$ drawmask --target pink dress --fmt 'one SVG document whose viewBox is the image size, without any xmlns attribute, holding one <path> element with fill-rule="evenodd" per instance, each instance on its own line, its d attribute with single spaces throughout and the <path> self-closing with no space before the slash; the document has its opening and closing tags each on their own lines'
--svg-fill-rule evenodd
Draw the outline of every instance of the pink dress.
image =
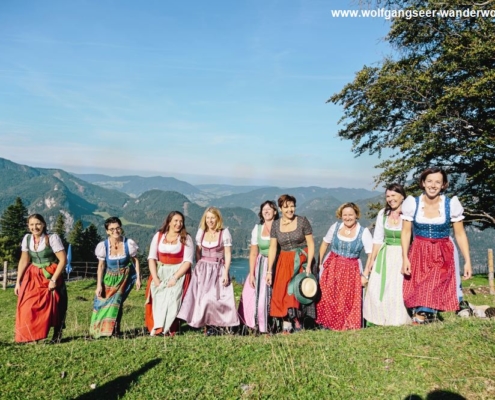
<svg viewBox="0 0 495 400">
<path fill-rule="evenodd" d="M 239 325 L 239 320 L 235 304 L 235 300 L 233 286 L 231 282 L 226 286 L 222 285 L 222 276 L 225 268 L 224 263 L 224 246 L 231 246 L 231 237 L 228 229 L 223 229 L 220 233 L 218 241 L 213 247 L 208 247 L 212 244 L 204 241 L 204 232 L 200 229 L 196 238 L 202 249 L 201 259 L 197 263 L 192 272 L 191 281 L 187 292 L 183 300 L 182 305 L 177 318 L 184 320 L 191 326 L 196 328 L 207 326 L 227 327 Z"/>
</svg>

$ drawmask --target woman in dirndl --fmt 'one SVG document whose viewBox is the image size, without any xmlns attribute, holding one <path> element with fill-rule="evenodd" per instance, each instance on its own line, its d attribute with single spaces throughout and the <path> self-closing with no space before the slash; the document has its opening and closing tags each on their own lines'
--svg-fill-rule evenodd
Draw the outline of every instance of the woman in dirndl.
<svg viewBox="0 0 495 400">
<path fill-rule="evenodd" d="M 194 247 L 192 239 L 186 232 L 184 215 L 178 211 L 172 211 L 167 217 L 159 231 L 154 235 L 150 247 L 148 259 L 150 274 L 146 291 L 145 322 L 151 336 L 160 335 L 173 335 L 178 331 L 179 323 L 176 318 L 183 298 L 189 285 L 191 275 L 190 270 L 194 255 Z"/>
<path fill-rule="evenodd" d="M 363 305 L 363 316 L 368 324 L 397 326 L 411 324 L 411 319 L 404 304 L 402 290 L 403 285 L 401 235 L 402 224 L 401 213 L 401 207 L 406 195 L 404 188 L 400 184 L 394 183 L 387 186 L 385 194 L 386 200 L 386 207 L 378 212 L 373 237 L 373 249 L 362 275 L 369 278 Z"/>
<path fill-rule="evenodd" d="M 108 238 L 97 245 L 95 254 L 98 259 L 97 280 L 93 309 L 90 326 L 90 334 L 95 338 L 121 335 L 121 322 L 123 311 L 123 305 L 134 285 L 138 291 L 141 283 L 137 254 L 138 246 L 133 240 L 122 236 L 122 224 L 120 219 L 116 217 L 110 217 L 105 222 L 105 228 Z"/>
<path fill-rule="evenodd" d="M 363 268 L 359 257 L 363 247 L 367 255 L 371 253 L 373 244 L 371 232 L 359 224 L 358 220 L 361 214 L 359 207 L 351 202 L 341 205 L 337 210 L 336 215 L 342 222 L 336 222 L 329 229 L 321 244 L 319 254 L 320 260 L 324 260 L 320 265 L 321 274 L 320 283 L 321 297 L 317 304 L 317 323 L 325 328 L 340 331 L 362 328 L 362 286 L 368 281 L 362 274 Z M 329 255 L 323 259 L 329 244 L 331 248 Z"/>
<path fill-rule="evenodd" d="M 22 253 L 18 265 L 17 279 L 14 291 L 18 298 L 16 314 L 15 335 L 15 341 L 19 343 L 41 340 L 47 338 L 50 328 L 53 327 L 53 336 L 52 341 L 56 342 L 60 341 L 67 311 L 67 292 L 62 274 L 67 261 L 65 249 L 60 237 L 56 234 L 48 234 L 45 219 L 39 214 L 31 214 L 27 220 L 30 233 L 24 236 L 21 246 Z"/>
<path fill-rule="evenodd" d="M 259 213 L 260 223 L 255 225 L 251 235 L 251 243 L 249 264 L 250 268 L 249 274 L 244 285 L 238 311 L 241 321 L 248 327 L 256 330 L 262 333 L 268 333 L 270 324 L 269 321 L 269 315 L 271 295 L 271 287 L 266 284 L 266 278 L 268 262 L 268 254 L 270 242 L 270 233 L 273 221 L 278 220 L 278 212 L 276 204 L 272 201 L 268 200 L 261 204 Z"/>
<path fill-rule="evenodd" d="M 182 303 L 179 313 L 177 317 L 185 321 L 191 326 L 195 328 L 205 327 L 205 335 L 210 336 L 225 332 L 225 328 L 240 325 L 235 304 L 234 290 L 229 275 L 231 260 L 232 237 L 228 229 L 223 227 L 223 221 L 220 211 L 214 207 L 209 207 L 205 211 L 201 219 L 199 228 L 196 237 L 196 256 L 197 262 L 193 270 L 190 284 Z"/>
<path fill-rule="evenodd" d="M 448 187 L 448 178 L 446 172 L 437 167 L 431 167 L 422 172 L 419 179 L 419 185 L 423 192 L 419 197 L 408 196 L 402 206 L 402 215 L 403 223 L 401 239 L 403 258 L 403 264 L 402 271 L 404 275 L 403 294 L 405 306 L 411 310 L 414 324 L 421 324 L 437 320 L 437 311 L 458 311 L 462 293 L 460 289 L 460 274 L 454 242 L 450 237 L 450 230 L 453 225 L 454 235 L 465 261 L 463 275 L 464 279 L 469 279 L 472 274 L 468 239 L 462 222 L 464 209 L 456 196 L 450 198 L 444 195 L 443 191 Z"/>
<path fill-rule="evenodd" d="M 294 295 L 294 279 L 299 273 L 304 271 L 308 274 L 314 273 L 314 241 L 312 233 L 312 228 L 306 217 L 296 215 L 296 198 L 288 194 L 284 194 L 278 198 L 278 205 L 281 211 L 281 218 L 273 222 L 270 235 L 270 243 L 268 255 L 268 270 L 266 276 L 267 285 L 273 285 L 272 297 L 270 305 L 270 316 L 282 320 L 282 333 L 290 333 L 301 330 L 304 326 L 312 325 L 316 316 L 314 304 L 301 305 Z M 280 247 L 280 252 L 277 259 L 277 253 Z M 304 321 L 309 317 L 312 321 Z M 276 266 L 274 267 L 276 258 Z"/>
</svg>

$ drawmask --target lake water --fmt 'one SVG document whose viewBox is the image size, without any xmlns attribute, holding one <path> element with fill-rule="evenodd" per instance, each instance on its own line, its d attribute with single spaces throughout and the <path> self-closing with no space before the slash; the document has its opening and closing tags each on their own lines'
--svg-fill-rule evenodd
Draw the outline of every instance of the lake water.
<svg viewBox="0 0 495 400">
<path fill-rule="evenodd" d="M 233 258 L 231 263 L 230 272 L 231 277 L 235 278 L 236 281 L 242 283 L 245 281 L 249 272 L 249 260 L 247 259 L 237 258 Z"/>
</svg>

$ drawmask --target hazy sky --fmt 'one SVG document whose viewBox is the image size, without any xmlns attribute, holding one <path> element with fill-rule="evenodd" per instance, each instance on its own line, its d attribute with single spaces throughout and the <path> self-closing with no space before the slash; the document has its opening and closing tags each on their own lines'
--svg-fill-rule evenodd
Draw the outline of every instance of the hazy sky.
<svg viewBox="0 0 495 400">
<path fill-rule="evenodd" d="M 336 134 L 342 109 L 324 102 L 333 94 L 341 90 L 364 65 L 373 65 L 391 51 L 383 40 L 390 23 L 380 18 L 332 18 L 330 10 L 356 8 L 352 0 L 286 1 L 143 1 L 97 0 L 45 1 L 1 0 L 0 5 L 0 157 L 35 167 L 54 167 L 80 173 L 103 173 L 113 175 L 172 176 L 195 183 L 267 184 L 280 186 L 373 187 L 374 166 L 379 160 L 370 156 L 353 157 L 350 142 L 340 140 Z"/>
</svg>

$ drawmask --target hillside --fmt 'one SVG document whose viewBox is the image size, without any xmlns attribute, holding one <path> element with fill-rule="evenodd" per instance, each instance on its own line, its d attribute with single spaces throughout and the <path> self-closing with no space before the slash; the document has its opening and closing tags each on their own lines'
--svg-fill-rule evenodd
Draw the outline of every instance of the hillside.
<svg viewBox="0 0 495 400">
<path fill-rule="evenodd" d="M 75 176 L 90 183 L 100 186 L 107 189 L 114 189 L 127 194 L 132 197 L 136 198 L 145 192 L 153 190 L 172 191 L 181 193 L 193 201 L 207 201 L 212 198 L 217 196 L 211 195 L 184 181 L 171 177 L 153 176 L 155 177 L 127 176 L 114 177 L 100 174 L 72 174 Z"/>
</svg>

